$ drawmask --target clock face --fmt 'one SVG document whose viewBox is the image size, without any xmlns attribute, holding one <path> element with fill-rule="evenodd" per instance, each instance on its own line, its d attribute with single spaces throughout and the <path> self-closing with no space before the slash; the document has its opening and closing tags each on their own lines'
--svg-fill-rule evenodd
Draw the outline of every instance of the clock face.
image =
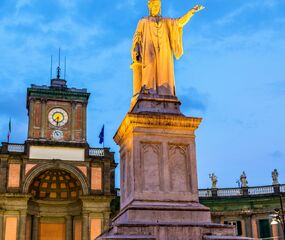
<svg viewBox="0 0 285 240">
<path fill-rule="evenodd" d="M 63 132 L 59 130 L 54 130 L 52 133 L 52 138 L 55 140 L 59 140 L 63 139 Z"/>
<path fill-rule="evenodd" d="M 63 126 L 67 123 L 68 119 L 68 114 L 63 109 L 59 108 L 55 108 L 51 110 L 48 115 L 49 122 L 54 126 L 59 126 L 59 127 Z"/>
</svg>

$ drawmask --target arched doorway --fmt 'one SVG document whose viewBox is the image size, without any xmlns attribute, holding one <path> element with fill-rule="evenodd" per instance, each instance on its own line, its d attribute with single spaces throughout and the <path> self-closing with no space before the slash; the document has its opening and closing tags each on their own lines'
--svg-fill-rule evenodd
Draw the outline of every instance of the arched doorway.
<svg viewBox="0 0 285 240">
<path fill-rule="evenodd" d="M 50 168 L 42 171 L 32 179 L 29 185 L 28 191 L 32 196 L 28 203 L 28 208 L 29 218 L 27 226 L 27 239 L 51 240 L 81 239 L 82 218 L 81 220 L 82 203 L 80 197 L 83 193 L 83 189 L 81 183 L 75 174 L 67 170 L 60 168 Z"/>
</svg>

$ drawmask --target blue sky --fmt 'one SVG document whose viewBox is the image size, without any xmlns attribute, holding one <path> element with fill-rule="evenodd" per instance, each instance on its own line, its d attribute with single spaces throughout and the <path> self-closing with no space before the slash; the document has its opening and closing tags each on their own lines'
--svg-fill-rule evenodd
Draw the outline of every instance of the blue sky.
<svg viewBox="0 0 285 240">
<path fill-rule="evenodd" d="M 179 17 L 198 2 L 207 8 L 196 15 L 184 29 L 184 56 L 175 64 L 177 93 L 182 103 L 182 112 L 189 116 L 203 117 L 203 121 L 197 133 L 197 152 L 199 187 L 204 188 L 211 186 L 208 174 L 214 172 L 218 177 L 218 187 L 234 187 L 242 171 L 247 173 L 250 186 L 271 184 L 271 171 L 276 167 L 280 173 L 280 182 L 285 183 L 285 129 L 284 125 L 285 113 L 284 107 L 285 97 L 285 0 L 203 0 L 199 1 L 179 0 L 163 0 L 163 16 Z M 92 93 L 88 109 L 88 137 L 90 145 L 99 148 L 98 137 L 102 124 L 105 124 L 106 145 L 116 152 L 116 160 L 119 160 L 118 149 L 112 138 L 117 128 L 128 110 L 132 92 L 132 76 L 129 66 L 131 62 L 130 54 L 131 40 L 139 19 L 148 14 L 147 1 L 137 0 L 114 0 L 110 1 L 80 0 L 0 0 L 0 84 L 0 108 L 0 137 L 5 142 L 9 118 L 12 118 L 13 129 L 11 138 L 12 142 L 24 142 L 27 134 L 27 113 L 25 107 L 26 88 L 32 84 L 49 85 L 50 55 L 57 56 L 58 47 L 62 48 L 62 54 L 67 56 L 67 78 L 69 87 L 86 88 Z"/>
</svg>

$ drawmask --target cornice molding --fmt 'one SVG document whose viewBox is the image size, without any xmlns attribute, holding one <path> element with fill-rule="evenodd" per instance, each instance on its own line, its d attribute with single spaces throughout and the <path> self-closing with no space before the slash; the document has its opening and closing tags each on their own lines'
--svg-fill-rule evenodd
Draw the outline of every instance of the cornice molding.
<svg viewBox="0 0 285 240">
<path fill-rule="evenodd" d="M 178 115 L 161 115 L 151 114 L 153 115 L 147 114 L 138 114 L 128 113 L 122 122 L 117 131 L 114 137 L 114 141 L 118 144 L 130 130 L 139 127 L 151 128 L 170 129 L 182 129 L 195 131 L 198 128 L 202 120 L 202 118 L 187 117 Z"/>
</svg>

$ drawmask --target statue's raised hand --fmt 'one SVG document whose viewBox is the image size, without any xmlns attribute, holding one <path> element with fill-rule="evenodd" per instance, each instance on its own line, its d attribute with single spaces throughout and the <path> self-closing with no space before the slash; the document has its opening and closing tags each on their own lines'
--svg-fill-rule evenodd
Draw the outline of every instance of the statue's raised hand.
<svg viewBox="0 0 285 240">
<path fill-rule="evenodd" d="M 204 9 L 205 7 L 199 4 L 198 4 L 194 6 L 192 10 L 193 14 L 194 13 L 198 12 Z"/>
</svg>

